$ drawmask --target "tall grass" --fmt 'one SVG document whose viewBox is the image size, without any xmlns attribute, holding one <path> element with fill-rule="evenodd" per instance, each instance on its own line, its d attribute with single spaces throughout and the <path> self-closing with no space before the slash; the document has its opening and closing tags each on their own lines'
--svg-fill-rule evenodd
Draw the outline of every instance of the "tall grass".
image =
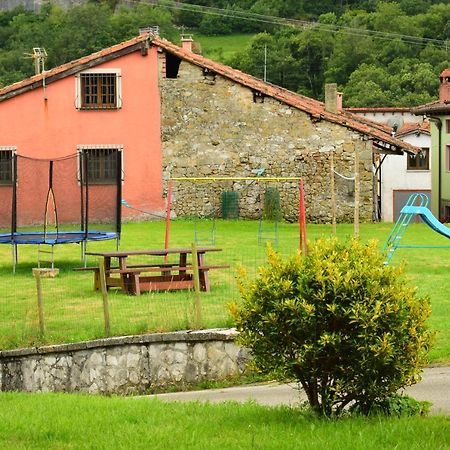
<svg viewBox="0 0 450 450">
<path fill-rule="evenodd" d="M 20 246 L 17 273 L 13 276 L 10 247 L 0 245 L 0 349 L 75 341 L 104 337 L 102 296 L 93 290 L 93 277 L 91 273 L 75 272 L 72 268 L 81 266 L 79 245 L 74 244 L 55 246 L 55 262 L 61 273 L 56 279 L 43 279 L 44 306 L 46 330 L 44 337 L 39 335 L 35 280 L 31 272 L 37 261 L 37 246 Z M 241 265 L 253 276 L 266 259 L 266 247 L 258 244 L 258 222 L 241 220 L 227 221 L 216 221 L 216 245 L 224 251 L 205 255 L 209 264 L 229 264 L 231 269 L 210 271 L 211 291 L 201 295 L 204 328 L 233 326 L 227 304 L 240 301 L 235 279 Z M 109 290 L 112 334 L 116 335 L 177 330 L 191 328 L 193 324 L 193 295 L 190 291 L 147 293 L 138 297 L 125 295 L 116 290 Z M 437 342 L 431 353 L 432 361 L 450 361 L 450 276 L 450 248 L 397 249 L 391 264 L 406 263 L 406 274 L 418 288 L 419 293 L 430 295 L 433 310 L 430 322 L 431 327 L 437 331 Z M 164 247 L 164 222 L 124 223 L 121 249 L 160 248 Z M 207 235 L 213 223 L 179 220 L 172 223 L 170 243 L 172 247 L 189 246 L 193 240 L 194 229 Z M 404 244 L 449 246 L 450 241 L 433 232 L 423 224 L 411 224 L 403 240 Z M 299 246 L 297 224 L 282 223 L 279 227 L 277 250 L 286 255 L 292 254 Z M 391 229 L 393 224 L 361 224 L 361 240 L 377 239 L 381 248 Z M 308 225 L 308 238 L 312 240 L 320 236 L 330 236 L 330 225 Z M 112 241 L 89 243 L 89 250 L 111 250 L 116 247 Z M 338 237 L 345 238 L 353 235 L 353 225 L 341 223 L 338 227 Z M 88 265 L 97 265 L 98 261 L 91 257 Z M 143 259 L 135 259 L 136 263 L 149 262 Z M 269 226 L 266 237 L 272 236 Z"/>
<path fill-rule="evenodd" d="M 53 449 L 71 448 L 76 449 L 191 449 L 336 449 L 393 449 L 418 450 L 450 448 L 450 421 L 445 417 L 361 418 L 335 421 L 317 419 L 300 410 L 287 407 L 268 408 L 249 403 L 245 404 L 227 403 L 218 405 L 191 403 L 163 403 L 157 400 L 95 397 L 61 394 L 34 394 L 2 393 L 0 397 L 0 447 L 4 449 L 28 449 L 32 448 Z"/>
</svg>

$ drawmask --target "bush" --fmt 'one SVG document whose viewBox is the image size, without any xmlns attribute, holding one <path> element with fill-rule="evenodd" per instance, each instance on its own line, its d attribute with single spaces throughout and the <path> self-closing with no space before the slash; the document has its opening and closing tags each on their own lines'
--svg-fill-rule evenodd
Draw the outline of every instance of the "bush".
<svg viewBox="0 0 450 450">
<path fill-rule="evenodd" d="M 394 416 L 398 417 L 413 416 L 424 416 L 428 414 L 430 409 L 431 403 L 427 401 L 419 401 L 409 396 L 398 394 L 396 393 L 389 397 L 375 402 L 370 409 L 370 415 Z M 351 414 L 358 414 L 360 411 L 357 404 L 351 408 Z"/>
<path fill-rule="evenodd" d="M 428 298 L 418 297 L 415 287 L 409 287 L 402 276 L 402 269 L 383 265 L 383 256 L 378 252 L 375 241 L 363 246 L 357 239 L 344 243 L 333 238 L 319 240 L 311 246 L 308 256 L 297 256 L 284 260 L 269 248 L 267 267 L 261 268 L 255 280 L 243 279 L 240 283 L 242 305 L 233 307 L 233 312 L 240 335 L 240 343 L 250 349 L 256 367 L 264 373 L 275 373 L 278 379 L 295 379 L 302 385 L 311 407 L 320 414 L 328 416 L 341 414 L 347 406 L 355 409 L 367 415 L 374 406 L 387 401 L 402 387 L 413 384 L 420 380 L 420 371 L 427 362 L 427 355 L 432 337 L 425 324 L 431 310 Z"/>
</svg>

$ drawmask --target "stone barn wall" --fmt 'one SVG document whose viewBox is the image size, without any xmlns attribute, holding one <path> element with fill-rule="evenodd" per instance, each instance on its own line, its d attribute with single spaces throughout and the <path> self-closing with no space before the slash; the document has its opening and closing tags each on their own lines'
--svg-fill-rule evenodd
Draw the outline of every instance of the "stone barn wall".
<svg viewBox="0 0 450 450">
<path fill-rule="evenodd" d="M 263 169 L 265 177 L 304 177 L 307 214 L 308 221 L 328 223 L 331 219 L 330 152 L 334 150 L 335 170 L 346 177 L 354 176 L 354 154 L 359 151 L 361 188 L 360 207 L 360 220 L 372 221 L 372 154 L 370 141 L 365 141 L 361 135 L 342 126 L 325 121 L 315 121 L 307 114 L 270 97 L 255 97 L 252 90 L 218 75 L 204 74 L 203 69 L 185 61 L 181 62 L 177 78 L 164 78 L 164 52 L 160 57 L 161 124 L 163 155 L 163 176 L 166 190 L 168 177 L 253 177 L 258 169 Z M 259 187 L 248 188 L 249 182 L 238 181 L 227 185 L 223 182 L 203 184 L 176 181 L 173 185 L 173 208 L 177 215 L 208 215 L 208 210 L 220 211 L 220 199 L 222 190 L 239 190 L 242 194 L 240 200 L 241 216 L 254 218 L 260 214 Z M 337 179 L 338 221 L 352 221 L 354 214 L 354 182 Z M 298 213 L 298 189 L 296 183 L 277 184 L 280 191 L 285 218 L 289 220 L 296 220 Z"/>
</svg>

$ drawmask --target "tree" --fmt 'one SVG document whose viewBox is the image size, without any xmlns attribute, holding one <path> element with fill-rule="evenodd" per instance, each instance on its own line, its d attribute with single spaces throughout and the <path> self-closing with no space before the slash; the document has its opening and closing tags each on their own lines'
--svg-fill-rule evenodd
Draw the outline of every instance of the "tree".
<svg viewBox="0 0 450 450">
<path fill-rule="evenodd" d="M 311 245 L 308 256 L 295 256 L 284 260 L 273 251 L 269 251 L 268 263 L 254 280 L 245 279 L 240 282 L 242 305 L 231 308 L 240 334 L 239 343 L 249 348 L 255 365 L 264 373 L 274 374 L 279 380 L 294 379 L 298 381 L 306 393 L 311 408 L 318 413 L 327 416 L 338 415 L 351 406 L 366 414 L 393 396 L 401 388 L 420 380 L 420 371 L 427 361 L 427 354 L 432 338 L 425 323 L 431 312 L 428 298 L 418 296 L 416 289 L 407 285 L 401 274 L 401 268 L 386 267 L 374 241 L 364 245 L 355 239 L 348 242 L 343 242 L 333 239 L 320 239 Z"/>
</svg>

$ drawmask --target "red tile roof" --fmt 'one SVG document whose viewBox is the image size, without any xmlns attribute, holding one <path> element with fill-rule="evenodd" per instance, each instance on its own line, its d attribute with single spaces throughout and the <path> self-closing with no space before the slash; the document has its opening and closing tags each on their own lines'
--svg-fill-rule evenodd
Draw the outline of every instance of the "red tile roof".
<svg viewBox="0 0 450 450">
<path fill-rule="evenodd" d="M 409 122 L 405 122 L 401 128 L 396 132 L 396 137 L 401 137 L 411 133 L 417 132 L 426 134 L 430 134 L 430 125 L 428 121 L 422 121 L 424 122 L 417 123 Z"/>
<path fill-rule="evenodd" d="M 434 115 L 432 114 L 443 115 L 450 115 L 450 103 L 446 102 L 434 101 L 435 102 L 428 103 L 412 109 L 412 113 L 418 115 L 429 114 Z"/>
<path fill-rule="evenodd" d="M 106 61 L 140 49 L 142 46 L 151 45 L 157 46 L 167 52 L 171 53 L 188 62 L 207 69 L 244 86 L 276 99 L 283 103 L 303 111 L 310 115 L 313 119 L 324 120 L 344 126 L 372 139 L 376 146 L 395 152 L 404 151 L 411 153 L 418 153 L 420 149 L 393 137 L 381 128 L 380 125 L 344 111 L 337 113 L 332 113 L 326 110 L 324 103 L 263 81 L 240 71 L 185 50 L 166 40 L 149 34 L 143 34 L 137 37 L 60 66 L 14 84 L 0 89 L 0 102 L 32 89 L 41 87 L 44 79 L 47 84 L 69 75 L 76 73 Z"/>
</svg>

